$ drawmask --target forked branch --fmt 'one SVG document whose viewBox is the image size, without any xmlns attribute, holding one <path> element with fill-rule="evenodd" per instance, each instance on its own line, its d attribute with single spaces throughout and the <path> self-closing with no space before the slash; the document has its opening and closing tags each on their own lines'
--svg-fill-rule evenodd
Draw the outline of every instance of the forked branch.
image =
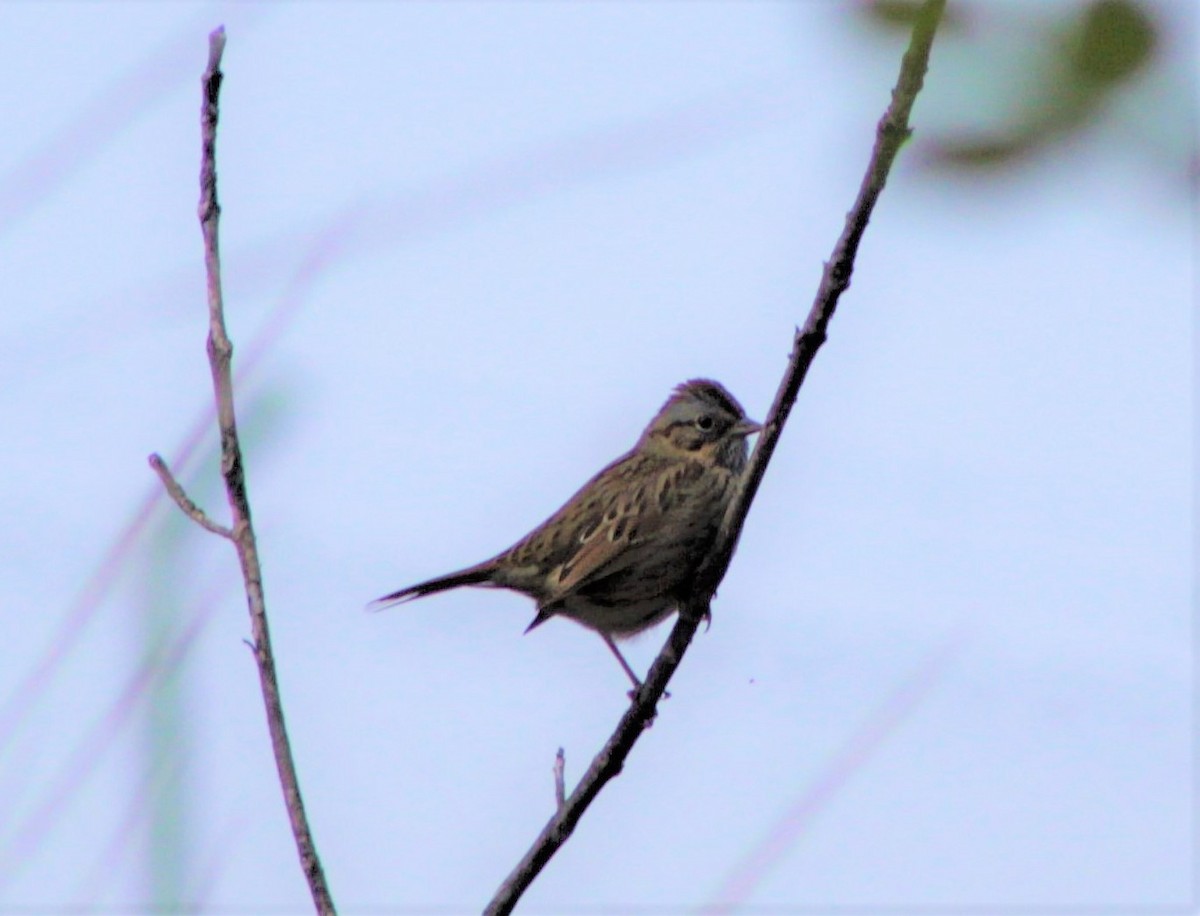
<svg viewBox="0 0 1200 916">
<path fill-rule="evenodd" d="M 235 545 L 244 580 L 253 637 L 251 647 L 259 673 L 271 741 L 286 807 L 301 863 L 317 911 L 323 916 L 336 913 L 308 824 L 285 725 L 266 614 L 261 570 L 253 528 L 234 408 L 231 366 L 233 347 L 227 335 L 224 318 L 218 238 L 219 206 L 216 188 L 215 150 L 219 94 L 223 76 L 220 65 L 225 43 L 223 26 L 209 35 L 209 60 L 202 80 L 202 153 L 199 214 L 204 242 L 209 318 L 207 349 L 211 369 L 221 443 L 221 470 L 234 523 L 227 528 L 212 521 L 186 494 L 158 455 L 152 455 L 149 461 L 171 496 L 184 512 L 208 530 L 230 539 Z"/>
</svg>

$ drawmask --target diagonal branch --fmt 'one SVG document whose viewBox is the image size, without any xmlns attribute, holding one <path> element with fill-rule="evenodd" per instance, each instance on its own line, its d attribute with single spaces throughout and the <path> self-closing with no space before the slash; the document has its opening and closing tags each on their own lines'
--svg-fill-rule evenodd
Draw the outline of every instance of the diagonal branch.
<svg viewBox="0 0 1200 916">
<path fill-rule="evenodd" d="M 189 516 L 208 529 L 231 539 L 237 551 L 245 585 L 253 637 L 251 647 L 258 668 L 271 741 L 286 806 L 301 863 L 316 909 L 323 916 L 336 913 L 308 824 L 286 730 L 266 614 L 262 576 L 247 493 L 243 460 L 236 426 L 231 369 L 232 345 L 225 330 L 218 238 L 219 207 L 216 190 L 215 150 L 219 92 L 223 76 L 220 65 L 225 43 L 223 26 L 210 34 L 208 64 L 202 79 L 203 101 L 201 115 L 202 137 L 201 192 L 198 212 L 204 240 L 209 322 L 207 349 L 211 369 L 221 441 L 221 469 L 234 522 L 228 530 L 212 522 L 186 496 L 157 455 L 149 459 L 173 498 Z"/>
<path fill-rule="evenodd" d="M 874 147 L 854 204 L 829 261 L 825 263 L 821 282 L 804 325 L 795 332 L 789 363 L 747 468 L 742 490 L 736 494 L 727 511 L 723 535 L 701 575 L 701 587 L 714 592 L 727 570 L 751 505 L 799 391 L 816 354 L 825 341 L 827 327 L 835 312 L 841 295 L 849 286 L 859 244 L 899 149 L 910 135 L 909 116 L 927 70 L 932 43 L 946 0 L 925 0 L 916 16 L 914 28 L 889 105 L 877 125 Z"/>
<path fill-rule="evenodd" d="M 826 339 L 826 330 L 842 294 L 849 285 L 858 246 L 899 149 L 910 134 L 908 122 L 912 107 L 925 77 L 933 38 L 945 6 L 945 0 L 926 0 L 920 8 L 890 104 L 877 126 L 875 144 L 856 200 L 825 269 L 814 301 L 803 327 L 796 331 L 789 363 L 748 466 L 743 485 L 727 511 L 719 541 L 697 579 L 694 596 L 682 609 L 665 645 L 614 732 L 564 804 L 560 805 L 526 854 L 501 885 L 484 911 L 487 916 L 507 915 L 571 832 L 606 783 L 620 772 L 631 749 L 655 715 L 657 703 L 687 649 L 702 619 L 707 617 L 711 599 L 728 568 L 750 508 L 798 392 L 817 351 Z"/>
</svg>

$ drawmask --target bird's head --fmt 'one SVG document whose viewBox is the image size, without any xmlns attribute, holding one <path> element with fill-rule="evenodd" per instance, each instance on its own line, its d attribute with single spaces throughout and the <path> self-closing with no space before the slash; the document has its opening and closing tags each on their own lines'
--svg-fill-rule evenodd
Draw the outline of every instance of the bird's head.
<svg viewBox="0 0 1200 916">
<path fill-rule="evenodd" d="M 679 385 L 642 434 L 639 448 L 679 457 L 686 457 L 739 472 L 744 468 L 747 458 L 746 437 L 760 430 L 762 425 L 747 418 L 743 409 L 736 399 L 719 383 L 705 379 L 695 379 Z"/>
</svg>

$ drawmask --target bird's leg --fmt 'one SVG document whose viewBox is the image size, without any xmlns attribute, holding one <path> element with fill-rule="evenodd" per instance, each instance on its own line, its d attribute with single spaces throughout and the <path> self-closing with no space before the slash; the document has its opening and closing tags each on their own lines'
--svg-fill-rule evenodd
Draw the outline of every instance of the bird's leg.
<svg viewBox="0 0 1200 916">
<path fill-rule="evenodd" d="M 633 684 L 633 689 L 628 692 L 630 699 L 633 699 L 642 686 L 642 681 L 637 678 L 631 667 L 620 652 L 612 638 L 607 633 L 599 632 L 601 637 L 614 655 Z M 663 695 L 665 699 L 670 697 L 669 691 L 664 691 Z"/>
<path fill-rule="evenodd" d="M 628 663 L 620 652 L 612 638 L 607 633 L 601 632 L 599 634 L 613 654 L 633 684 L 633 689 L 630 693 L 631 698 L 641 688 L 642 683 L 637 677 Z"/>
</svg>

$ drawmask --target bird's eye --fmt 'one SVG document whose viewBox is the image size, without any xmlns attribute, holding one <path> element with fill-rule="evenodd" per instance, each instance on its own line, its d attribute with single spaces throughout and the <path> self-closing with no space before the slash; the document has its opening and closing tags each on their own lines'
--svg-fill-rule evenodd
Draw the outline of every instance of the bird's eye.
<svg viewBox="0 0 1200 916">
<path fill-rule="evenodd" d="M 714 424 L 714 420 L 712 416 L 708 415 L 702 415 L 696 420 L 696 424 L 699 429 L 707 431 L 712 429 Z"/>
</svg>

